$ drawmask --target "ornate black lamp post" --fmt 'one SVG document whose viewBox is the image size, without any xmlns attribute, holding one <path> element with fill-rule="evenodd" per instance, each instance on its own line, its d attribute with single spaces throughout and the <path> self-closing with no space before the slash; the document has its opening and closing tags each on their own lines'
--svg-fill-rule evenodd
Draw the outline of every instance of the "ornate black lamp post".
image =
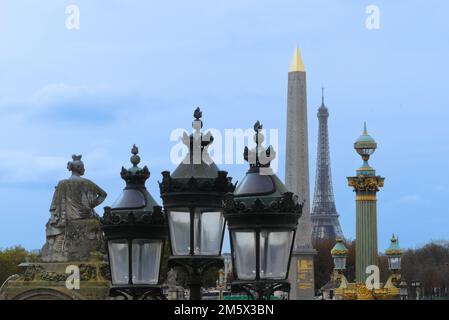
<svg viewBox="0 0 449 320">
<path fill-rule="evenodd" d="M 202 123 L 200 119 L 203 115 L 198 107 L 194 114 L 195 119 L 193 123 L 194 133 L 190 136 L 184 133 L 183 142 L 188 147 L 189 151 L 185 158 L 172 174 L 167 171 L 162 172 L 163 180 L 159 184 L 164 207 L 168 220 L 172 256 L 169 259 L 169 265 L 174 266 L 180 266 L 189 273 L 190 300 L 201 300 L 202 277 L 205 271 L 212 266 L 221 267 L 223 263 L 221 252 L 225 223 L 223 212 L 223 201 L 226 193 L 233 192 L 234 187 L 226 171 L 220 171 L 208 154 L 207 149 L 213 140 L 211 133 L 201 134 Z"/>
<path fill-rule="evenodd" d="M 237 280 L 232 283 L 233 289 L 244 290 L 251 298 L 260 300 L 269 299 L 274 291 L 289 291 L 290 285 L 287 279 L 297 224 L 302 212 L 302 206 L 298 203 L 297 199 L 271 170 L 270 163 L 276 154 L 271 146 L 266 150 L 261 146 L 264 138 L 260 131 L 262 127 L 258 121 L 254 127 L 256 133 L 254 139 L 257 145 L 252 151 L 245 147 L 244 158 L 250 165 L 249 171 L 237 187 L 234 194 L 228 194 L 225 203 L 225 214 L 230 234 L 234 276 Z"/>
<path fill-rule="evenodd" d="M 111 207 L 105 207 L 103 217 L 101 221 L 107 247 L 112 281 L 111 296 L 122 296 L 128 299 L 145 299 L 150 297 L 160 299 L 164 299 L 159 283 L 160 279 L 160 270 L 164 248 L 164 244 L 168 237 L 167 226 L 162 210 L 146 189 L 145 182 L 149 177 L 150 173 L 147 167 L 142 168 L 138 167 L 140 160 L 138 153 L 138 148 L 133 146 L 131 161 L 133 165 L 129 170 L 122 167 L 121 176 L 126 182 L 126 186 L 119 198 Z"/>
</svg>

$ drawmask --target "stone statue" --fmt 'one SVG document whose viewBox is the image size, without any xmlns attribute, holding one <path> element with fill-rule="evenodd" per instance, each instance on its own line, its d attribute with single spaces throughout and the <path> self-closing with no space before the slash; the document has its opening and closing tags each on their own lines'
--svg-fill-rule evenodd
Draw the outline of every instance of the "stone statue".
<svg viewBox="0 0 449 320">
<path fill-rule="evenodd" d="M 167 276 L 167 285 L 171 288 L 173 288 L 177 286 L 177 279 L 176 281 L 177 276 L 177 272 L 172 268 L 168 271 Z"/>
<path fill-rule="evenodd" d="M 107 196 L 106 192 L 93 182 L 82 177 L 85 172 L 84 164 L 81 160 L 82 155 L 72 155 L 72 161 L 68 162 L 67 169 L 72 172 L 71 177 L 60 181 L 56 187 L 50 209 L 51 216 L 46 225 L 46 243 L 42 250 L 42 260 L 46 262 L 60 262 L 76 260 L 82 261 L 88 259 L 92 251 L 102 251 L 103 241 L 99 224 L 99 217 L 95 212 L 94 208 L 103 202 Z"/>
</svg>

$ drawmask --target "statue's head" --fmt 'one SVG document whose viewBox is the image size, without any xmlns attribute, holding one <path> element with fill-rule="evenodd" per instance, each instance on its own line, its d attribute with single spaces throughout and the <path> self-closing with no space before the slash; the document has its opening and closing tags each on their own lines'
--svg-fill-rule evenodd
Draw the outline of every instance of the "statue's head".
<svg viewBox="0 0 449 320">
<path fill-rule="evenodd" d="M 72 159 L 74 160 L 68 162 L 67 166 L 68 170 L 72 172 L 72 174 L 79 176 L 85 175 L 84 174 L 85 172 L 84 163 L 81 161 L 82 155 L 72 155 Z"/>
</svg>

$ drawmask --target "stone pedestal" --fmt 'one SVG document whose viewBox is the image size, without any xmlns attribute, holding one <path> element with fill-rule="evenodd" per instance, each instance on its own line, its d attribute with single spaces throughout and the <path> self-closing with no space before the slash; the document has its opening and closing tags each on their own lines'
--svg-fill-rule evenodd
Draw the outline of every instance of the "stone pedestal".
<svg viewBox="0 0 449 320">
<path fill-rule="evenodd" d="M 108 299 L 109 293 L 109 267 L 106 262 L 96 261 L 89 261 L 87 262 L 47 263 L 25 263 L 20 265 L 24 270 L 22 274 L 17 278 L 7 283 L 0 294 L 1 298 L 7 300 L 103 300 Z M 79 268 L 79 288 L 73 288 L 73 270 Z"/>
<path fill-rule="evenodd" d="M 104 243 L 100 226 L 100 221 L 96 218 L 73 220 L 67 223 L 64 234 L 54 237 L 48 237 L 46 243 L 42 249 L 42 260 L 45 262 L 56 262 L 79 261 L 86 261 L 90 259 L 93 252 L 105 252 Z"/>
<path fill-rule="evenodd" d="M 289 279 L 291 286 L 290 295 L 289 300 L 310 300 L 314 299 L 315 295 L 314 278 L 314 265 L 313 260 L 316 253 L 316 249 L 298 249 L 293 252 L 291 260 Z"/>
</svg>

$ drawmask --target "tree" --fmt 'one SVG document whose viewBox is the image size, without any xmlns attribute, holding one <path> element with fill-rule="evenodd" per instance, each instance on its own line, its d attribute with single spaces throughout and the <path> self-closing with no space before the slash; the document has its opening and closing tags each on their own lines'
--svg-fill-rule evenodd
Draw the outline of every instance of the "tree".
<svg viewBox="0 0 449 320">
<path fill-rule="evenodd" d="M 417 280 L 421 282 L 423 291 L 423 294 L 430 298 L 434 292 L 435 287 L 439 293 L 443 294 L 449 291 L 449 242 L 439 241 L 441 242 L 433 242 L 415 250 L 411 249 L 405 251 L 402 258 L 402 275 L 408 285 L 409 297 L 413 299 L 417 296 L 415 290 L 411 285 L 411 282 Z"/>
<path fill-rule="evenodd" d="M 320 289 L 322 287 L 330 280 L 330 276 L 332 272 L 333 268 L 333 262 L 330 251 L 335 244 L 335 241 L 326 239 L 322 239 L 315 242 L 313 246 L 317 251 L 317 255 L 315 256 L 314 265 L 315 285 L 316 289 Z"/>
<path fill-rule="evenodd" d="M 39 257 L 35 254 L 30 253 L 20 246 L 15 246 L 17 247 L 7 248 L 3 250 L 0 250 L 0 287 L 8 277 L 12 275 L 20 273 L 20 268 L 17 266 L 21 263 L 27 261 L 33 262 L 38 261 Z"/>
<path fill-rule="evenodd" d="M 332 274 L 334 266 L 333 259 L 331 255 L 331 251 L 335 244 L 335 240 L 329 239 L 319 239 L 314 242 L 313 246 L 317 251 L 317 255 L 315 256 L 314 265 L 315 283 L 316 289 L 319 289 L 327 283 L 330 279 L 330 275 Z M 348 250 L 346 276 L 349 281 L 355 279 L 355 241 L 348 240 L 344 242 Z"/>
</svg>

